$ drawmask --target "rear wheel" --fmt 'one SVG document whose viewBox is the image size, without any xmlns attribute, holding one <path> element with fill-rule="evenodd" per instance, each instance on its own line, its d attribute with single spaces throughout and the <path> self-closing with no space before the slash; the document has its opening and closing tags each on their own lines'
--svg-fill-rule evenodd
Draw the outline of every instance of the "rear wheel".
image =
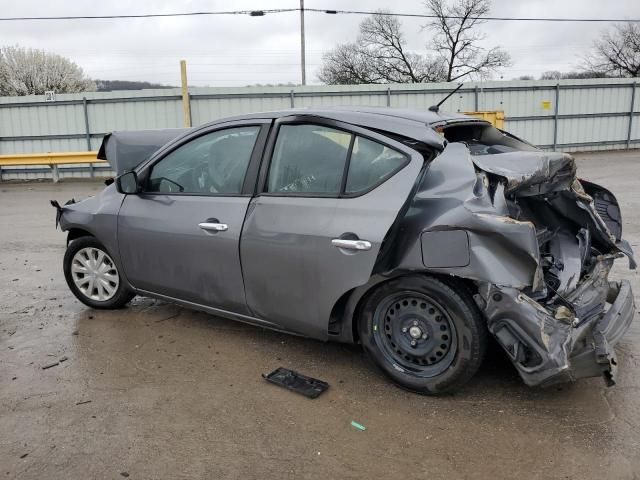
<svg viewBox="0 0 640 480">
<path fill-rule="evenodd" d="M 431 276 L 409 276 L 389 281 L 380 286 L 366 299 L 359 321 L 360 339 L 369 357 L 396 383 L 406 389 L 427 394 L 436 394 L 454 391 L 462 386 L 475 374 L 482 362 L 487 345 L 487 330 L 479 311 L 467 289 L 462 285 L 442 281 Z"/>
<path fill-rule="evenodd" d="M 113 309 L 120 308 L 130 301 L 135 295 L 125 284 L 114 261 L 104 246 L 93 237 L 86 236 L 75 240 L 68 246 L 65 254 L 63 267 L 67 284 L 78 300 L 91 307 L 101 309 Z"/>
</svg>

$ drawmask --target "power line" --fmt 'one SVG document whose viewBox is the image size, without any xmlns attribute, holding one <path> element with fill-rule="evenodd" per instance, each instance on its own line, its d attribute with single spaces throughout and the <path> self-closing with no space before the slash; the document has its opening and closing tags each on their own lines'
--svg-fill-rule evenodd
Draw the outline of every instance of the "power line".
<svg viewBox="0 0 640 480">
<path fill-rule="evenodd" d="M 301 8 L 283 8 L 279 9 L 247 10 L 221 11 L 208 11 L 138 14 L 100 15 L 60 16 L 26 17 L 0 17 L 0 21 L 16 21 L 47 20 L 51 21 L 60 20 L 86 20 L 109 19 L 133 19 L 202 16 L 223 15 L 247 15 L 255 17 L 259 17 L 271 14 L 298 12 L 302 10 Z M 470 20 L 505 21 L 523 21 L 542 22 L 622 22 L 631 23 L 640 22 L 640 19 L 588 18 L 564 18 L 542 17 L 511 17 L 484 16 L 480 17 L 466 17 Z M 352 10 L 335 10 L 312 8 L 305 8 L 304 11 L 311 13 L 355 15 L 372 15 L 382 12 L 376 11 Z M 465 18 L 460 16 L 448 16 L 440 17 L 435 15 L 414 13 L 390 12 L 384 11 L 384 15 L 400 17 L 427 18 L 442 18 L 458 20 Z"/>
<path fill-rule="evenodd" d="M 313 9 L 309 8 L 304 11 L 317 13 L 336 14 L 371 15 L 381 13 L 385 15 L 401 17 L 428 18 L 440 18 L 462 20 L 460 19 L 477 20 L 500 21 L 527 21 L 550 22 L 640 22 L 640 19 L 582 18 L 569 18 L 537 17 L 501 17 L 491 16 L 467 17 L 451 15 L 447 16 L 441 16 L 429 14 L 409 13 L 389 12 L 354 10 L 335 10 Z"/>
<path fill-rule="evenodd" d="M 238 15 L 261 16 L 268 14 L 291 12 L 300 10 L 297 8 L 290 8 L 288 9 L 247 10 L 227 11 L 210 11 L 188 12 L 161 13 L 145 14 L 130 14 L 108 15 L 93 15 L 71 16 L 57 16 L 35 17 L 0 17 L 0 21 L 46 20 L 82 20 L 105 19 L 127 19 L 146 18 L 169 17 L 204 16 L 219 15 Z"/>
</svg>

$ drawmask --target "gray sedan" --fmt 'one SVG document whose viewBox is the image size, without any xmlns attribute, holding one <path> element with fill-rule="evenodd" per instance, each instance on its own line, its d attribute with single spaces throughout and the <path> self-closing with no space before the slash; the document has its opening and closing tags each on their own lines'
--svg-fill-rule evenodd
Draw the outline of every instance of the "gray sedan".
<svg viewBox="0 0 640 480">
<path fill-rule="evenodd" d="M 115 132 L 105 138 L 99 156 L 108 159 L 119 175 L 100 194 L 77 203 L 57 204 L 57 220 L 69 238 L 63 269 L 70 289 L 80 301 L 94 308 L 121 308 L 136 295 L 154 297 L 248 323 L 319 339 L 361 344 L 376 365 L 401 387 L 432 395 L 458 389 L 473 376 L 481 364 L 490 334 L 500 344 L 527 385 L 544 385 L 601 375 L 610 386 L 615 382 L 615 345 L 630 325 L 635 310 L 629 282 L 608 280 L 614 259 L 625 256 L 634 269 L 633 251 L 623 237 L 620 210 L 613 194 L 597 184 L 577 179 L 575 162 L 568 154 L 544 152 L 483 120 L 431 111 L 355 107 L 293 110 L 245 115 L 186 130 Z"/>
</svg>

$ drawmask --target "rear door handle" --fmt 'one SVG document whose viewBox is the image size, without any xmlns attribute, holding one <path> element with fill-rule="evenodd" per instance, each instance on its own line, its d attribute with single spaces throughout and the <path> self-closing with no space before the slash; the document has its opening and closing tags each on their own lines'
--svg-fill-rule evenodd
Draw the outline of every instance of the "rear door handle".
<svg viewBox="0 0 640 480">
<path fill-rule="evenodd" d="M 202 222 L 197 225 L 202 229 L 206 231 L 214 232 L 218 232 L 227 231 L 228 229 L 228 225 L 223 223 Z"/>
<path fill-rule="evenodd" d="M 365 240 L 351 240 L 336 238 L 331 241 L 332 245 L 339 248 L 353 250 L 363 251 L 370 250 L 372 246 L 370 242 Z"/>
</svg>

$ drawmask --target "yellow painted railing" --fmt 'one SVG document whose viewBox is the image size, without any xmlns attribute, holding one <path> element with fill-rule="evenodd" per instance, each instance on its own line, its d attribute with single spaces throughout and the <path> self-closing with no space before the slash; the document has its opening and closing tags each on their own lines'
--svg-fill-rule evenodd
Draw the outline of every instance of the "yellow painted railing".
<svg viewBox="0 0 640 480">
<path fill-rule="evenodd" d="M 59 177 L 58 165 L 81 164 L 106 164 L 107 162 L 103 160 L 97 159 L 97 151 L 90 151 L 88 152 L 63 152 L 24 154 L 0 155 L 0 181 L 2 174 L 2 167 L 29 166 L 36 166 L 45 165 L 51 168 L 53 181 L 58 183 Z"/>
<path fill-rule="evenodd" d="M 97 151 L 91 151 L 89 152 L 63 152 L 47 153 L 25 154 L 0 155 L 0 167 L 5 166 L 22 166 L 45 165 L 53 166 L 56 165 L 77 164 L 92 163 L 107 163 L 103 160 L 97 159 Z"/>
</svg>

